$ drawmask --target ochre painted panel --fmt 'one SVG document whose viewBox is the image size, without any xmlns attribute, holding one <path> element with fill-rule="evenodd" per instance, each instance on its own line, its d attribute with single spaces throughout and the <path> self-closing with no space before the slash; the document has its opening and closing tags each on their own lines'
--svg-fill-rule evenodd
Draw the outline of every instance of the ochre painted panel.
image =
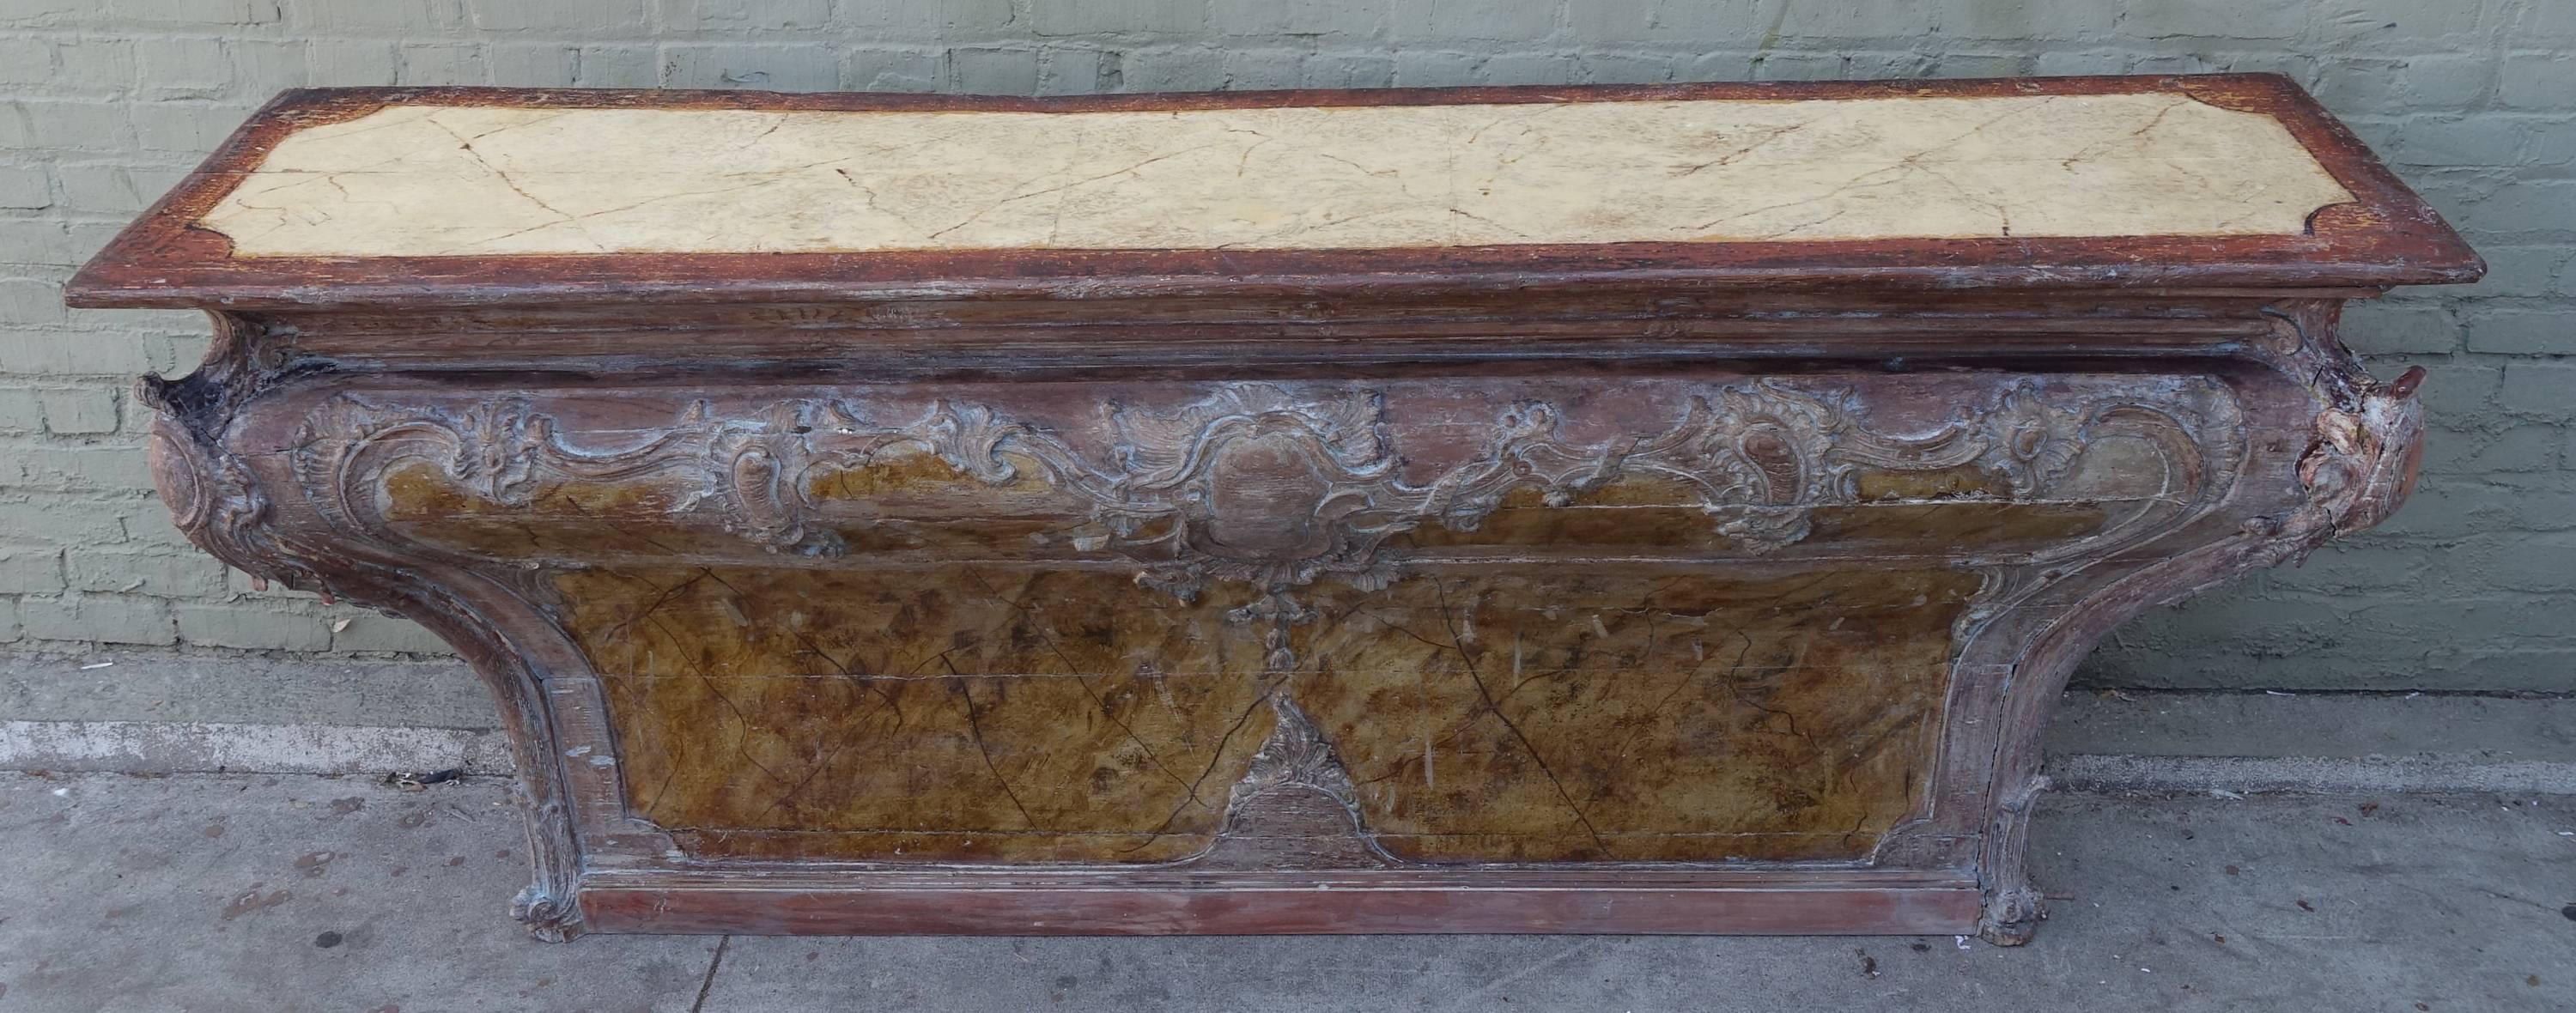
<svg viewBox="0 0 2576 1013">
<path fill-rule="evenodd" d="M 1113 572 L 1004 572 L 962 567 L 927 572 L 700 569 L 571 571 L 554 578 L 569 628 L 602 674 L 631 807 L 704 855 L 1154 862 L 1204 850 L 1222 823 L 1227 794 L 1270 729 L 1257 638 L 1222 624 L 1223 602 L 1185 604 Z"/>
<path fill-rule="evenodd" d="M 1974 574 L 1945 570 L 1867 574 L 1829 571 L 1757 577 L 1671 570 L 1550 576 L 1422 576 L 1373 593 L 1328 581 L 1308 590 L 1311 618 L 1289 627 L 1290 667 L 1266 669 L 1261 625 L 1228 615 L 1242 600 L 1182 601 L 1112 571 L 927 570 L 588 570 L 554 577 L 571 629 L 604 677 L 632 807 L 700 856 L 1091 862 L 1169 861 L 1207 849 L 1226 826 L 1227 797 L 1276 721 L 1263 695 L 1275 691 L 1311 717 L 1354 783 L 1362 830 L 1393 859 L 1436 861 L 1843 859 L 1865 857 L 1886 830 L 1915 812 L 1937 735 L 1950 625 L 1979 584 Z"/>
<path fill-rule="evenodd" d="M 1625 860 L 1852 859 L 1866 857 L 1885 831 L 1915 813 L 1934 758 L 1949 659 L 1949 629 L 1980 584 L 1969 572 L 1835 570 L 1762 577 L 1668 571 L 1493 578 L 1429 577 L 1402 582 L 1377 597 L 1324 602 L 1295 697 L 1339 751 L 1378 845 L 1399 858 L 1426 860 Z"/>
</svg>

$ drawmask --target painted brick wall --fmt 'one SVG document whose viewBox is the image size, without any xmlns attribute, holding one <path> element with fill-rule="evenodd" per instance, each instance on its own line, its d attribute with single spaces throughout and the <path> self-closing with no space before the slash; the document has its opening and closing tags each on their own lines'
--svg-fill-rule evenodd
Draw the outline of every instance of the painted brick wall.
<svg viewBox="0 0 2576 1013">
<path fill-rule="evenodd" d="M 2347 336 L 2384 372 L 2423 364 L 2437 427 L 2417 500 L 2387 529 L 2126 629 L 2087 668 L 2088 680 L 2120 685 L 2556 690 L 2576 671 L 2576 225 L 2576 20 L 2567 0 L 1188 0 L 0 0 L 0 643 L 99 642 L 321 652 L 437 651 L 440 646 L 407 624 L 282 593 L 258 593 L 182 543 L 148 489 L 139 437 L 146 420 L 124 391 L 134 373 L 184 371 L 200 354 L 202 321 L 185 314 L 66 312 L 56 290 L 73 268 L 275 90 L 296 85 L 475 84 L 1057 93 L 1191 89 L 2267 70 L 2289 73 L 2316 92 L 2479 244 L 2494 272 L 2475 288 L 2404 295 L 2355 312 Z"/>
</svg>

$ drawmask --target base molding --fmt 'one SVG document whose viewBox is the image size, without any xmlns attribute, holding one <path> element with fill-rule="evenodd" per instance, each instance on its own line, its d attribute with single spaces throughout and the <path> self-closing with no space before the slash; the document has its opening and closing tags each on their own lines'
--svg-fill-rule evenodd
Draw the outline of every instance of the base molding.
<svg viewBox="0 0 2576 1013">
<path fill-rule="evenodd" d="M 1977 931 L 1981 900 L 1973 881 L 1863 872 L 1787 877 L 1775 873 L 1639 872 L 1573 874 L 1551 871 L 1393 871 L 1240 876 L 1096 872 L 926 875 L 918 872 L 844 872 L 826 876 L 756 872 L 596 872 L 583 876 L 574 897 L 587 931 L 617 933 L 725 933 L 767 935 L 1192 935 L 1436 933 L 1799 934 L 1964 935 Z"/>
</svg>

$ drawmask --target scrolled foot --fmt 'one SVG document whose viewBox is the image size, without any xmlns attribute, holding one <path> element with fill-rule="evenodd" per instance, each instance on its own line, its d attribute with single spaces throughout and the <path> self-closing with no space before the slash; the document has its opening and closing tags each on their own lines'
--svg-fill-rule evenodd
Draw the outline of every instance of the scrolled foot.
<svg viewBox="0 0 2576 1013">
<path fill-rule="evenodd" d="M 1988 898 L 1978 928 L 1978 935 L 1987 942 L 2001 946 L 2018 946 L 2029 942 L 2034 936 L 2038 922 L 2046 917 L 2040 893 L 2026 886 L 1998 890 Z"/>
<path fill-rule="evenodd" d="M 553 943 L 567 942 L 583 933 L 583 926 L 581 914 L 573 898 L 542 892 L 535 884 L 525 888 L 513 899 L 511 917 L 525 924 L 530 935 L 541 941 Z"/>
</svg>

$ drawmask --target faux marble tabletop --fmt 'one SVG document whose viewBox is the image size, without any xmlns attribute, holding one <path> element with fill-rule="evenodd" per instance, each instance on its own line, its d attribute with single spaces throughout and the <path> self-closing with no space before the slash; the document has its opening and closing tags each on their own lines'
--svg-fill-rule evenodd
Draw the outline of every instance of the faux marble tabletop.
<svg viewBox="0 0 2576 1013">
<path fill-rule="evenodd" d="M 438 256 L 618 253 L 852 252 L 931 249 L 1329 249 L 1641 242 L 2296 234 L 2316 208 L 2353 199 L 2273 117 L 2156 93 L 1783 100 L 1693 100 L 1052 112 L 546 108 L 401 104 L 290 134 L 199 222 L 233 239 L 235 256 Z"/>
</svg>

